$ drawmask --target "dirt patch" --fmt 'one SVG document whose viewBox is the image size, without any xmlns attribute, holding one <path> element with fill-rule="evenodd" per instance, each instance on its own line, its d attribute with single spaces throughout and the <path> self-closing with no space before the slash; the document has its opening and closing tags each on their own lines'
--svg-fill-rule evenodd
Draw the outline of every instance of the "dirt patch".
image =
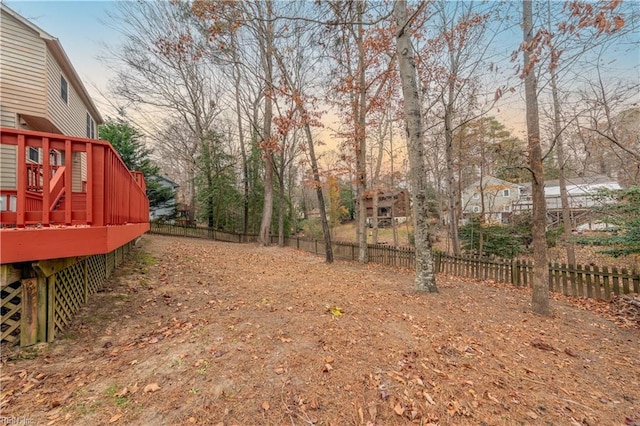
<svg viewBox="0 0 640 426">
<path fill-rule="evenodd" d="M 446 424 L 492 425 L 533 424 L 616 425 L 640 423 L 640 336 L 637 329 L 620 327 L 606 317 L 560 300 L 554 301 L 554 316 L 545 319 L 528 312 L 529 293 L 525 290 L 439 275 L 439 294 L 416 294 L 412 289 L 413 271 L 347 262 L 325 265 L 320 257 L 293 250 L 146 235 L 132 257 L 84 307 L 69 330 L 55 343 L 22 350 L 4 348 L 0 400 L 3 417 L 31 419 L 38 424 L 96 425 L 101 424 L 341 425 Z"/>
</svg>

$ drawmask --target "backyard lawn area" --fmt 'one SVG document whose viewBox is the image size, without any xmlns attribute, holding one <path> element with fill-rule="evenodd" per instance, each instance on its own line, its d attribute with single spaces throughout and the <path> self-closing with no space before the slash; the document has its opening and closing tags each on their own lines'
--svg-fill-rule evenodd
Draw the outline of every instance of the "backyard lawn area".
<svg viewBox="0 0 640 426">
<path fill-rule="evenodd" d="M 616 322 L 605 303 L 574 304 L 561 297 L 553 301 L 553 316 L 541 317 L 529 312 L 530 290 L 443 275 L 438 275 L 439 294 L 420 294 L 413 291 L 413 270 L 339 261 L 327 266 L 321 257 L 291 249 L 193 239 L 145 235 L 133 254 L 81 311 L 65 334 L 55 342 L 28 348 L 2 347 L 0 390 L 1 418 L 19 419 L 45 425 L 403 425 L 640 425 L 640 330 L 629 323 Z"/>
</svg>

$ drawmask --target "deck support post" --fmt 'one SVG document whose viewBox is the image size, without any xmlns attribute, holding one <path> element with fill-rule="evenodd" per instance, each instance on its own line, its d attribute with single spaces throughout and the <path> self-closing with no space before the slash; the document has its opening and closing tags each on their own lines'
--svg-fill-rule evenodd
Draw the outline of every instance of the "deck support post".
<svg viewBox="0 0 640 426">
<path fill-rule="evenodd" d="M 20 342 L 20 346 L 29 346 L 38 342 L 38 278 L 26 278 L 21 280 L 22 296 L 21 294 L 22 311 L 21 309 Z"/>
<path fill-rule="evenodd" d="M 21 276 L 21 270 L 17 268 L 10 264 L 0 264 L 0 288 L 4 287 L 10 284 L 20 280 Z"/>
<path fill-rule="evenodd" d="M 38 277 L 37 306 L 37 317 L 36 334 L 37 338 L 35 342 L 28 344 L 33 344 L 39 342 L 52 342 L 55 338 L 55 294 L 56 274 L 62 270 L 69 267 L 82 260 L 80 256 L 60 259 L 44 260 L 32 263 L 33 267 Z M 21 337 L 21 345 L 26 346 L 22 342 Z"/>
</svg>

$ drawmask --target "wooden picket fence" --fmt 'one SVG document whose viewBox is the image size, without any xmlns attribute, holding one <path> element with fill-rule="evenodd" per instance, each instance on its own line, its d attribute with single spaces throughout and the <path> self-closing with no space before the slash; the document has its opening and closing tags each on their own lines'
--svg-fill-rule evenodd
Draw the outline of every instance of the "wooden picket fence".
<svg viewBox="0 0 640 426">
<path fill-rule="evenodd" d="M 605 299 L 610 299 L 612 295 L 635 293 L 640 293 L 640 275 L 635 271 L 630 271 L 625 268 L 589 266 L 578 265 L 574 266 L 550 262 L 548 266 L 549 272 L 549 290 L 569 296 Z M 515 259 L 483 259 L 467 256 L 454 256 L 434 251 L 434 261 L 438 272 L 459 276 L 478 279 L 490 280 L 512 284 L 520 287 L 531 287 L 534 273 L 532 262 Z"/>
<path fill-rule="evenodd" d="M 577 265 L 573 267 L 557 263 L 549 263 L 549 289 L 554 292 L 561 293 L 568 296 L 604 299 L 610 299 L 612 295 L 640 293 L 640 274 L 636 271 L 604 266 Z M 470 278 L 508 283 L 518 287 L 531 287 L 533 280 L 533 263 L 524 260 L 494 259 L 450 255 L 437 251 L 433 251 L 435 272 Z M 152 223 L 149 233 L 165 235 L 193 237 L 240 243 L 257 241 L 257 235 L 245 235 L 222 232 L 202 227 L 189 227 L 174 225 Z M 395 247 L 384 244 L 368 244 L 368 262 L 400 267 L 415 268 L 415 253 L 413 247 Z M 309 238 L 285 237 L 283 245 L 319 255 L 324 255 L 324 241 Z M 334 259 L 357 261 L 359 248 L 356 243 L 332 241 Z M 271 236 L 272 245 L 278 242 L 277 237 Z"/>
</svg>

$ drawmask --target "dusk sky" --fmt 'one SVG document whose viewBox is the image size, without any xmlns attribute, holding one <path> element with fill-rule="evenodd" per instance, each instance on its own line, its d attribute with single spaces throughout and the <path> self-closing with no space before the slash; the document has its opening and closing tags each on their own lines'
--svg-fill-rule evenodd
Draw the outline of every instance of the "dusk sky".
<svg viewBox="0 0 640 426">
<path fill-rule="evenodd" d="M 113 1 L 78 0 L 74 1 L 38 1 L 10 0 L 4 2 L 11 8 L 40 27 L 45 31 L 58 38 L 103 116 L 113 115 L 113 111 L 99 92 L 106 93 L 108 81 L 111 75 L 107 67 L 98 59 L 99 54 L 105 54 L 105 45 L 117 46 L 121 35 L 108 25 L 109 19 L 107 13 L 117 11 L 117 3 Z M 491 114 L 500 117 L 512 130 L 516 130 L 519 135 L 523 137 L 524 121 L 522 94 L 518 93 L 505 98 Z M 617 75 L 629 75 L 640 80 L 640 52 L 636 50 L 616 53 L 614 65 L 609 65 Z M 496 40 L 496 46 L 503 44 L 512 44 L 514 48 L 504 45 L 507 56 L 518 45 L 519 29 L 512 29 L 507 40 Z M 634 38 L 640 38 L 640 29 L 634 28 Z M 504 68 L 511 68 L 514 64 L 506 63 Z M 514 80 L 513 75 L 510 80 Z"/>
</svg>

